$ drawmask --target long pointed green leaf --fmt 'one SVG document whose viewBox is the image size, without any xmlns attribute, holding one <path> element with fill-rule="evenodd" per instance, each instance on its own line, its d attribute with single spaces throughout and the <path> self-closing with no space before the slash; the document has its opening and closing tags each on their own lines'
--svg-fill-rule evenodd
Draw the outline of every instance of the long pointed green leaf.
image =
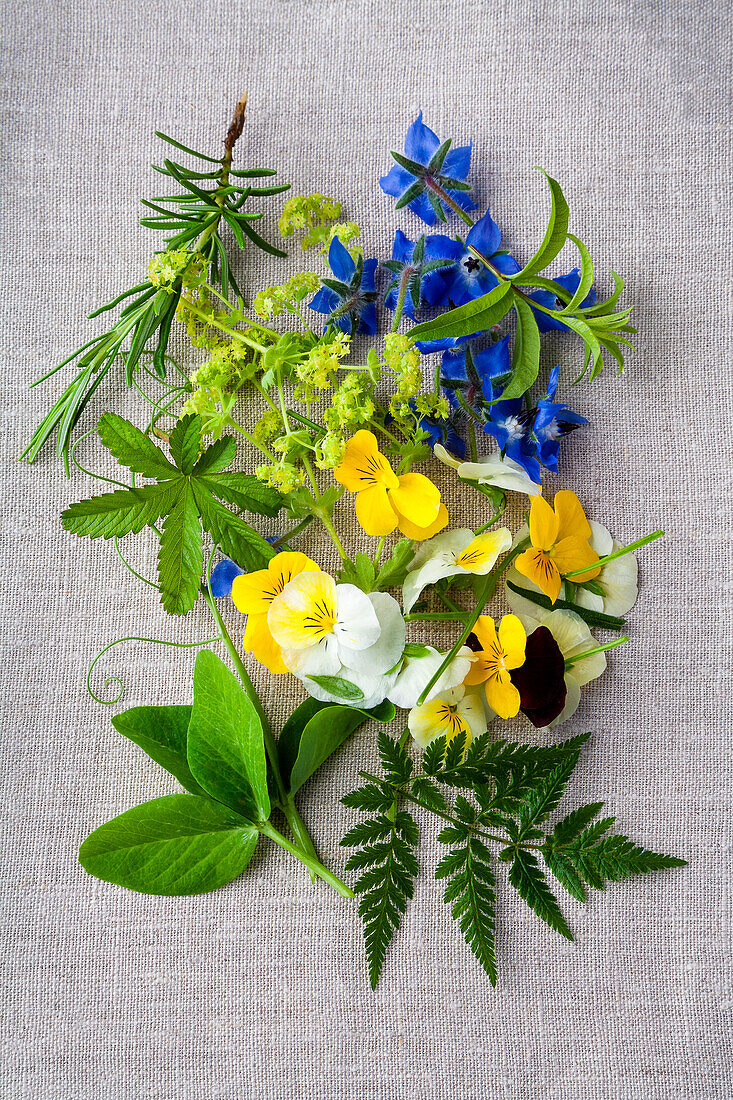
<svg viewBox="0 0 733 1100">
<path fill-rule="evenodd" d="M 541 166 L 538 170 L 542 172 L 546 179 L 550 188 L 551 198 L 551 210 L 547 228 L 542 242 L 537 251 L 524 267 L 517 275 L 518 279 L 544 270 L 560 252 L 567 238 L 569 218 L 569 210 L 560 186 Z"/>
<path fill-rule="evenodd" d="M 487 329 L 497 323 L 515 305 L 515 295 L 509 282 L 502 282 L 487 294 L 464 305 L 448 311 L 433 319 L 414 326 L 409 333 L 411 338 L 422 341 L 430 341 L 443 338 L 468 336 Z"/>
<path fill-rule="evenodd" d="M 131 422 L 112 412 L 105 412 L 97 424 L 97 431 L 102 442 L 120 464 L 145 477 L 163 479 L 168 479 L 180 476 L 179 472 L 153 441 Z"/>
<path fill-rule="evenodd" d="M 62 521 L 64 529 L 80 536 L 109 538 L 120 537 L 132 532 L 137 533 L 145 527 L 155 523 L 161 516 L 167 514 L 180 490 L 177 483 L 163 482 L 157 484 L 106 493 L 73 504 L 62 513 Z"/>
<path fill-rule="evenodd" d="M 535 381 L 539 372 L 540 336 L 538 325 L 532 309 L 524 299 L 515 294 L 514 303 L 517 323 L 515 337 L 511 378 L 500 394 L 502 400 L 519 397 L 529 390 Z"/>
<path fill-rule="evenodd" d="M 162 605 L 170 614 L 185 615 L 192 607 L 197 597 L 201 582 L 203 561 L 201 527 L 191 484 L 182 483 L 178 497 L 164 523 L 158 557 L 158 570 Z"/>
</svg>

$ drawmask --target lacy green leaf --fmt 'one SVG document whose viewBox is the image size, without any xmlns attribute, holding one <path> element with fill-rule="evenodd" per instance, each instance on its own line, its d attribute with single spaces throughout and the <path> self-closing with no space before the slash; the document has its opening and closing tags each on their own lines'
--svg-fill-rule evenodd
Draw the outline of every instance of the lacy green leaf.
<svg viewBox="0 0 733 1100">
<path fill-rule="evenodd" d="M 112 724 L 118 732 L 136 744 L 152 759 L 176 778 L 186 790 L 193 794 L 205 796 L 206 792 L 195 779 L 189 767 L 187 757 L 187 732 L 192 710 L 191 705 L 170 705 L 166 706 L 145 706 L 127 709 L 112 717 Z"/>
<path fill-rule="evenodd" d="M 179 615 L 187 614 L 197 598 L 201 581 L 203 559 L 201 527 L 191 482 L 186 482 L 181 485 L 178 497 L 164 522 L 158 556 L 158 573 L 162 605 L 168 613 Z"/>
<path fill-rule="evenodd" d="M 436 879 L 449 878 L 442 900 L 451 905 L 452 917 L 457 921 L 468 945 L 494 985 L 497 979 L 495 951 L 496 907 L 495 886 L 495 877 L 490 864 L 490 854 L 484 843 L 476 836 L 460 834 L 460 839 L 456 847 L 440 861 L 435 873 Z M 457 830 L 442 830 L 442 843 L 455 843 Z"/>
<path fill-rule="evenodd" d="M 86 871 L 98 878 L 142 893 L 168 896 L 203 893 L 218 888 L 238 876 L 249 862 L 255 849 L 258 836 L 257 830 L 229 809 L 209 799 L 190 794 L 174 794 L 152 800 L 135 807 L 109 821 L 90 834 L 80 847 L 79 862 Z"/>
<path fill-rule="evenodd" d="M 524 849 L 517 849 L 509 872 L 509 881 L 538 916 L 553 929 L 572 942 L 574 938 L 566 922 L 557 902 L 548 885 L 533 853 Z"/>
<path fill-rule="evenodd" d="M 253 822 L 269 819 L 270 803 L 267 784 L 267 771 L 262 723 L 255 707 L 233 674 L 219 658 L 209 650 L 202 650 L 197 657 L 194 672 L 194 700 L 187 742 L 188 761 L 192 774 L 209 795 Z"/>
</svg>

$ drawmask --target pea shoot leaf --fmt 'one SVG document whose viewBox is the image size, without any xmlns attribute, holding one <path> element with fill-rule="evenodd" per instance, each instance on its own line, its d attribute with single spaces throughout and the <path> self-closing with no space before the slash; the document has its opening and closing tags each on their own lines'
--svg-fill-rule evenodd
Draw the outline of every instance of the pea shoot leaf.
<svg viewBox="0 0 733 1100">
<path fill-rule="evenodd" d="M 202 571 L 202 528 L 209 533 L 224 553 L 247 571 L 262 568 L 275 553 L 265 539 L 244 519 L 227 508 L 220 501 L 257 514 L 274 516 L 283 504 L 280 495 L 251 476 L 226 470 L 237 454 L 233 438 L 223 436 L 201 452 L 202 421 L 198 415 L 183 416 L 171 433 L 169 443 L 172 463 L 150 438 L 124 418 L 112 413 L 105 413 L 96 427 L 101 441 L 120 464 L 154 482 L 96 496 L 71 505 L 61 514 L 64 528 L 80 536 L 111 538 L 136 533 L 163 520 L 158 558 L 159 584 L 162 604 L 169 613 L 183 615 L 191 609 L 199 591 Z"/>
</svg>

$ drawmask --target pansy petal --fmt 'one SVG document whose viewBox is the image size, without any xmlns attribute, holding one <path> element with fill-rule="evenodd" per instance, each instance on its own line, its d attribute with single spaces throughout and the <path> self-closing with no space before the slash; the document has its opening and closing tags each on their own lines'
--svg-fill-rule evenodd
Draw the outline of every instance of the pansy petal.
<svg viewBox="0 0 733 1100">
<path fill-rule="evenodd" d="M 552 548 L 551 555 L 552 560 L 561 574 L 565 574 L 585 566 L 589 567 L 584 573 L 578 574 L 573 579 L 576 583 L 593 579 L 599 575 L 601 569 L 593 563 L 598 562 L 598 556 L 587 540 L 581 537 L 572 536 L 559 539 Z"/>
<path fill-rule="evenodd" d="M 335 635 L 330 634 L 320 638 L 314 645 L 307 648 L 289 649 L 283 649 L 283 659 L 289 671 L 300 677 L 311 676 L 338 676 L 343 667 L 339 657 L 339 647 Z"/>
<path fill-rule="evenodd" d="M 499 555 L 510 548 L 512 539 L 511 533 L 508 528 L 503 527 L 477 536 L 470 542 L 456 559 L 456 565 L 467 572 L 476 575 L 486 575 L 493 567 L 497 560 Z"/>
<path fill-rule="evenodd" d="M 390 503 L 400 519 L 404 519 L 420 528 L 427 528 L 435 521 L 440 507 L 440 493 L 436 486 L 424 475 L 415 472 L 398 475 L 398 486 L 389 488 Z"/>
<path fill-rule="evenodd" d="M 405 644 L 406 627 L 397 601 L 387 593 L 369 593 L 366 598 L 370 603 L 378 625 L 378 636 L 370 646 L 351 650 L 342 645 L 340 652 L 344 665 L 350 669 L 377 676 L 382 675 L 399 663 Z"/>
<path fill-rule="evenodd" d="M 249 614 L 247 621 L 243 642 L 243 650 L 252 654 L 259 663 L 263 665 L 273 674 L 287 674 L 288 669 L 283 660 L 281 648 L 273 637 L 269 627 L 266 614 Z"/>
<path fill-rule="evenodd" d="M 518 572 L 536 584 L 540 590 L 554 602 L 558 597 L 560 591 L 561 581 L 559 570 L 552 560 L 541 549 L 531 548 L 525 551 L 516 558 L 514 563 Z"/>
<path fill-rule="evenodd" d="M 334 478 L 352 492 L 360 492 L 374 485 L 383 485 L 387 487 L 397 487 L 398 480 L 387 459 L 379 450 L 376 438 L 372 432 L 362 429 L 348 440 L 341 464 L 334 471 Z"/>
<path fill-rule="evenodd" d="M 481 615 L 478 619 L 473 628 L 473 632 L 477 639 L 482 650 L 487 652 L 498 651 L 498 637 L 494 620 L 491 616 Z"/>
<path fill-rule="evenodd" d="M 271 603 L 268 613 L 268 623 L 274 638 L 284 650 L 294 650 L 310 647 L 332 632 L 338 617 L 335 581 L 329 575 L 319 572 L 302 572 L 294 577 L 285 588 Z"/>
<path fill-rule="evenodd" d="M 398 524 L 398 517 L 390 503 L 388 492 L 383 484 L 376 484 L 357 493 L 355 504 L 355 509 L 357 520 L 366 533 L 373 536 L 383 536 L 392 532 Z"/>
<path fill-rule="evenodd" d="M 558 538 L 559 520 L 556 512 L 542 496 L 535 496 L 532 501 L 529 520 L 529 530 L 532 547 L 545 551 L 549 551 Z"/>
<path fill-rule="evenodd" d="M 441 503 L 439 507 L 437 516 L 433 522 L 426 528 L 420 527 L 410 521 L 403 516 L 399 517 L 399 529 L 404 536 L 410 539 L 418 541 L 431 538 L 448 525 L 449 519 L 448 513 L 445 505 Z"/>
<path fill-rule="evenodd" d="M 527 637 L 526 632 L 519 618 L 513 614 L 508 614 L 503 616 L 498 629 L 498 638 L 499 644 L 504 654 L 504 666 L 508 669 L 520 668 L 525 660 L 525 654 Z"/>
<path fill-rule="evenodd" d="M 485 690 L 488 703 L 498 716 L 505 720 L 514 717 L 518 714 L 521 701 L 519 691 L 512 682 L 507 671 L 503 671 L 486 681 Z"/>
<path fill-rule="evenodd" d="M 587 539 L 591 538 L 591 529 L 582 506 L 576 494 L 569 490 L 562 490 L 556 493 L 554 501 L 554 509 L 558 519 L 558 528 L 556 539 L 560 539 L 571 536 Z"/>
</svg>

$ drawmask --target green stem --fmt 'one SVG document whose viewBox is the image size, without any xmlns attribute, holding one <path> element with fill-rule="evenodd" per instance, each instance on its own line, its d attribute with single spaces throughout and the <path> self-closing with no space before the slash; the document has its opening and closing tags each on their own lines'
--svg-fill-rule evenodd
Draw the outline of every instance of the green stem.
<svg viewBox="0 0 733 1100">
<path fill-rule="evenodd" d="M 282 536 L 275 540 L 272 544 L 273 549 L 279 550 L 282 547 L 286 546 L 291 539 L 298 536 L 303 531 L 313 522 L 314 517 L 309 515 L 293 528 Z"/>
<path fill-rule="evenodd" d="M 415 272 L 410 268 L 405 266 L 401 279 L 391 331 L 391 333 L 396 333 L 400 323 L 404 307 L 409 280 Z"/>
<path fill-rule="evenodd" d="M 385 543 L 386 537 L 384 535 L 380 537 L 373 560 L 373 566 L 376 572 L 378 570 L 379 564 Z"/>
<path fill-rule="evenodd" d="M 594 568 L 601 567 L 607 563 L 622 557 L 664 536 L 664 530 L 658 530 L 632 543 L 598 559 L 591 567 L 586 566 L 570 571 L 566 574 L 563 574 L 563 578 L 569 578 L 587 573 L 590 568 Z"/>
<path fill-rule="evenodd" d="M 565 670 L 569 669 L 574 664 L 584 659 L 612 649 L 624 644 L 629 641 L 628 635 L 624 635 L 619 638 L 605 644 L 596 646 L 584 652 L 569 658 L 565 660 Z"/>
<path fill-rule="evenodd" d="M 472 631 L 486 604 L 493 594 L 495 590 L 501 575 L 519 553 L 523 551 L 529 544 L 529 538 L 523 540 L 507 554 L 503 561 L 486 576 L 483 586 L 479 594 L 476 607 L 470 616 L 459 638 L 429 681 L 418 700 L 418 705 L 422 705 L 428 697 L 430 691 L 445 669 L 449 665 Z"/>
<path fill-rule="evenodd" d="M 505 507 L 503 507 L 495 513 L 488 522 L 484 524 L 475 531 L 476 536 L 483 533 L 496 523 L 501 517 L 505 511 Z"/>
<path fill-rule="evenodd" d="M 418 621 L 461 621 L 465 623 L 467 618 L 467 613 L 463 613 L 459 611 L 452 612 L 420 613 L 411 613 L 404 616 L 405 622 Z"/>
<path fill-rule="evenodd" d="M 257 827 L 259 832 L 268 837 L 301 862 L 311 871 L 312 875 L 316 875 L 336 890 L 342 897 L 350 899 L 355 896 L 352 890 L 336 876 L 326 869 L 315 856 L 302 850 L 291 843 L 268 822 L 258 822 Z"/>
</svg>

